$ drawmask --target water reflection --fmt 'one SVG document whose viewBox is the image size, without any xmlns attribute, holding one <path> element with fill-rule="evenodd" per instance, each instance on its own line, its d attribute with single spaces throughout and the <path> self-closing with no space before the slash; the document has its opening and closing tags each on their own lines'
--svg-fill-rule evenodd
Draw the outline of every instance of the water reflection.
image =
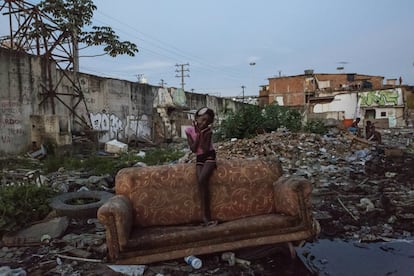
<svg viewBox="0 0 414 276">
<path fill-rule="evenodd" d="M 383 275 L 414 276 L 414 239 L 398 239 L 386 242 L 366 243 L 361 243 L 357 241 L 345 241 L 337 239 L 331 240 L 321 240 L 307 244 L 301 248 L 297 248 L 297 254 L 310 272 L 319 275 L 343 275 L 374 276 Z"/>
</svg>

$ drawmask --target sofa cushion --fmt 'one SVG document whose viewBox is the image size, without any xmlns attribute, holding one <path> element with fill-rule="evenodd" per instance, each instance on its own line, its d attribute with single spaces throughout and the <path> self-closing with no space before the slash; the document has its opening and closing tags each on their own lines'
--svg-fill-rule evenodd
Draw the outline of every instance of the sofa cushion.
<svg viewBox="0 0 414 276">
<path fill-rule="evenodd" d="M 271 234 L 285 233 L 292 230 L 291 228 L 297 226 L 300 221 L 298 217 L 286 216 L 278 214 L 268 214 L 256 216 L 220 223 L 215 226 L 205 227 L 198 225 L 172 226 L 166 227 L 152 227 L 138 228 L 134 229 L 126 245 L 125 250 L 146 250 L 164 248 L 164 250 L 173 250 L 184 246 L 185 248 L 189 243 L 193 247 L 199 245 L 205 245 L 211 243 L 227 242 L 232 240 L 236 241 L 241 239 L 250 238 L 256 238 Z"/>
<path fill-rule="evenodd" d="M 168 225 L 177 225 L 201 222 L 201 211 L 196 178 L 196 171 L 194 163 L 168 165 L 157 166 L 126 168 L 119 171 L 116 177 L 116 194 L 120 194 L 130 198 L 133 208 L 134 225 L 145 226 Z M 281 164 L 277 161 L 236 159 L 232 160 L 218 160 L 217 167 L 209 182 L 211 214 L 213 220 L 228 221 L 244 217 L 267 214 L 274 212 L 273 184 L 282 174 Z"/>
</svg>

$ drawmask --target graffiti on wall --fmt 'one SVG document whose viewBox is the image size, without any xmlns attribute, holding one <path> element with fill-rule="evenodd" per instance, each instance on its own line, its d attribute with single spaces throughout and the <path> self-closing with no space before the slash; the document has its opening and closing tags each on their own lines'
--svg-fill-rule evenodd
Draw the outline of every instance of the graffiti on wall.
<svg viewBox="0 0 414 276">
<path fill-rule="evenodd" d="M 124 125 L 122 121 L 119 117 L 114 114 L 109 114 L 105 112 L 99 113 L 90 113 L 90 117 L 92 124 L 92 129 L 102 132 L 101 140 L 108 141 L 114 139 L 122 139 L 124 136 Z"/>
<path fill-rule="evenodd" d="M 391 89 L 387 90 L 381 90 L 365 92 L 359 94 L 360 98 L 360 106 L 390 106 L 401 105 L 402 103 L 401 89 Z"/>
<path fill-rule="evenodd" d="M 151 123 L 148 116 L 144 114 L 145 115 L 139 116 L 128 116 L 128 132 L 127 134 L 129 139 L 137 137 L 140 137 L 150 139 L 151 137 Z"/>
<path fill-rule="evenodd" d="M 93 129 L 102 133 L 99 138 L 100 142 L 106 142 L 113 139 L 122 140 L 128 138 L 142 137 L 149 139 L 151 138 L 151 123 L 149 118 L 147 115 L 135 116 L 134 115 L 126 117 L 127 123 L 124 123 L 121 118 L 114 114 L 109 114 L 105 112 L 98 113 L 90 113 L 90 117 L 92 124 Z"/>
<path fill-rule="evenodd" d="M 0 101 L 0 140 L 2 145 L 9 146 L 17 142 L 20 138 L 24 139 L 27 134 L 26 130 L 23 126 L 22 116 L 20 110 L 21 102 L 5 101 Z"/>
</svg>

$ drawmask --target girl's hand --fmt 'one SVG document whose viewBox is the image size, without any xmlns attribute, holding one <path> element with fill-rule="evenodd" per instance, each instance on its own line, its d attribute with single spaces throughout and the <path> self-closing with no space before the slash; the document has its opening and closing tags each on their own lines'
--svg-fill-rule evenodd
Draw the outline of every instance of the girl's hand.
<svg viewBox="0 0 414 276">
<path fill-rule="evenodd" d="M 205 134 L 209 132 L 213 132 L 212 131 L 211 127 L 208 127 L 204 128 L 202 131 L 201 129 L 201 133 Z"/>
<path fill-rule="evenodd" d="M 192 123 L 194 128 L 197 134 L 198 133 L 200 132 L 197 122 L 197 121 L 193 120 Z"/>
</svg>

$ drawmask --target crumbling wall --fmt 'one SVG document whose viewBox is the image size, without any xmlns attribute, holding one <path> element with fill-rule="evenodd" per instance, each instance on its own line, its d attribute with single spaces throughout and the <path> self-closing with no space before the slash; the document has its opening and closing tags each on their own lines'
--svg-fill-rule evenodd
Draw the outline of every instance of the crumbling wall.
<svg viewBox="0 0 414 276">
<path fill-rule="evenodd" d="M 35 85 L 40 78 L 41 64 L 39 59 L 17 52 L 0 48 L 0 142 L 0 152 L 9 154 L 27 150 L 31 143 L 30 134 L 31 136 L 31 128 L 29 116 L 36 105 L 35 101 L 39 92 L 39 87 Z"/>
<path fill-rule="evenodd" d="M 117 139 L 123 142 L 140 141 L 169 141 L 181 136 L 181 128 L 192 123 L 188 111 L 203 106 L 208 106 L 216 112 L 218 120 L 224 113 L 237 110 L 242 104 L 231 100 L 202 94 L 190 93 L 174 88 L 166 88 L 122 80 L 100 77 L 82 73 L 78 74 L 81 91 L 79 94 L 75 93 L 71 80 L 74 80 L 73 72 L 59 71 L 52 67 L 50 83 L 56 85 L 54 95 L 49 95 L 45 89 L 50 80 L 45 78 L 46 62 L 40 57 L 17 52 L 0 47 L 0 153 L 16 154 L 31 150 L 34 144 L 38 146 L 46 141 L 60 145 L 70 144 L 72 133 L 87 130 L 97 133 L 98 140 L 103 143 L 113 139 Z"/>
</svg>

